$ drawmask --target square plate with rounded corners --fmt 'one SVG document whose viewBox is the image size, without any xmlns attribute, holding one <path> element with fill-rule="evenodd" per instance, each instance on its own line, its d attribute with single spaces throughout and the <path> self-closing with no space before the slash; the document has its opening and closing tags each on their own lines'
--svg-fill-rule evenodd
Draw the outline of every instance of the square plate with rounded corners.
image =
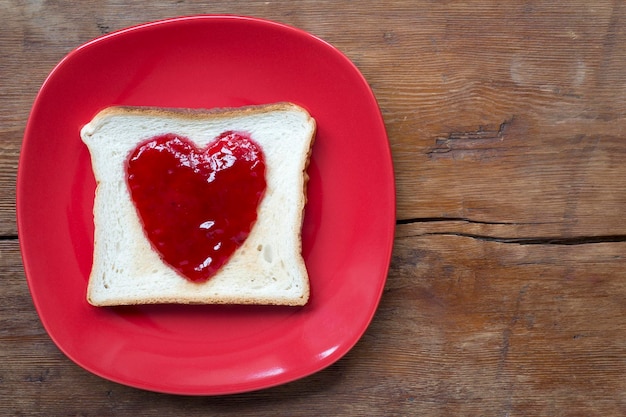
<svg viewBox="0 0 626 417">
<path fill-rule="evenodd" d="M 177 18 L 140 25 L 102 36 L 73 50 L 54 68 L 37 95 L 27 125 L 18 169 L 17 204 L 19 237 L 28 284 L 42 323 L 57 346 L 71 359 L 89 371 L 116 382 L 153 391 L 193 395 L 213 395 L 243 392 L 274 386 L 307 376 L 334 363 L 353 347 L 369 325 L 381 297 L 389 267 L 395 227 L 395 188 L 390 148 L 377 102 L 365 79 L 348 58 L 327 43 L 299 29 L 266 20 L 247 17 L 206 15 Z M 318 131 L 309 166 L 308 200 L 303 227 L 303 255 L 310 275 L 311 293 L 309 304 L 300 308 L 263 306 L 199 306 L 159 305 L 98 308 L 88 305 L 85 296 L 93 249 L 93 202 L 95 186 L 89 154 L 79 136 L 79 129 L 105 106 L 122 105 L 199 108 L 232 107 L 269 103 L 288 100 L 306 108 L 317 121 Z"/>
</svg>

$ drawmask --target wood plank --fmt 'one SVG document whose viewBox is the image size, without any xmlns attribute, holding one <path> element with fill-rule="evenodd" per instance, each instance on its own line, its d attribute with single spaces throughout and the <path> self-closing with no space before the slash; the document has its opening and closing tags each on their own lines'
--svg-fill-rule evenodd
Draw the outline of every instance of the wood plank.
<svg viewBox="0 0 626 417">
<path fill-rule="evenodd" d="M 626 410 L 626 381 L 621 377 L 626 371 L 626 327 L 622 319 L 626 311 L 626 243 L 604 243 L 584 245 L 526 245 L 492 242 L 457 236 L 415 234 L 412 224 L 400 228 L 392 265 L 379 310 L 364 337 L 348 355 L 326 370 L 294 383 L 263 391 L 221 398 L 180 398 L 141 391 L 109 382 L 85 372 L 60 353 L 44 332 L 33 310 L 22 274 L 16 242 L 0 242 L 0 267 L 7 272 L 0 310 L 0 359 L 5 364 L 0 370 L 0 380 L 7 389 L 0 391 L 0 413 L 10 415 L 27 410 L 44 414 L 155 415 L 178 411 L 183 404 L 188 416 L 237 410 L 238 415 L 249 416 L 275 412 L 278 406 L 286 415 L 408 415 L 418 410 L 424 415 L 622 415 Z"/>
<path fill-rule="evenodd" d="M 626 308 L 626 274 L 624 270 L 624 243 L 606 243 L 575 245 L 528 245 L 493 242 L 451 235 L 423 236 L 410 225 L 400 227 L 397 243 L 390 278 L 380 311 L 394 310 L 397 321 L 385 323 L 396 328 L 383 330 L 398 335 L 402 330 L 417 337 L 398 341 L 399 358 L 408 362 L 397 368 L 406 370 L 405 378 L 423 380 L 433 375 L 432 399 L 453 414 L 470 415 L 484 413 L 491 415 L 623 415 L 626 406 L 625 383 L 619 375 L 623 374 L 626 343 L 622 317 Z M 411 366 L 420 366 L 419 375 L 411 375 Z"/>
<path fill-rule="evenodd" d="M 536 224 L 538 215 L 552 227 L 536 227 L 531 235 L 560 233 L 566 236 L 624 234 L 619 208 L 626 202 L 626 189 L 620 180 L 626 168 L 620 163 L 625 151 L 621 133 L 626 126 L 625 87 L 621 70 L 626 62 L 623 22 L 626 14 L 620 5 L 582 3 L 535 5 L 502 5 L 487 2 L 482 7 L 425 3 L 406 6 L 406 2 L 370 3 L 357 10 L 345 5 L 321 19 L 323 11 L 307 2 L 292 6 L 277 1 L 273 7 L 257 3 L 239 11 L 297 24 L 336 45 L 357 64 L 374 89 L 386 121 L 396 166 L 399 219 L 443 217 Z M 164 6 L 146 9 L 133 1 L 122 13 L 112 5 L 99 7 L 89 3 L 76 14 L 62 7 L 16 3 L 4 32 L 10 40 L 3 44 L 3 54 L 10 57 L 1 69 L 3 78 L 16 80 L 2 89 L 0 174 L 3 234 L 16 234 L 13 214 L 15 170 L 20 138 L 32 100 L 45 76 L 65 53 L 90 38 L 129 25 L 163 17 Z M 227 2 L 216 2 L 207 12 L 220 12 L 227 7 Z M 198 12 L 198 8 L 187 4 L 179 10 L 184 14 Z"/>
<path fill-rule="evenodd" d="M 395 63 L 392 71 L 375 71 L 385 81 L 374 85 L 387 121 L 394 152 L 398 190 L 398 215 L 400 219 L 445 217 L 485 221 L 536 224 L 528 236 L 560 234 L 567 236 L 624 233 L 620 209 L 626 201 L 626 193 L 622 183 L 624 146 L 622 135 L 625 125 L 624 88 L 620 69 L 626 60 L 621 23 L 625 13 L 619 8 L 548 5 L 480 9 L 475 13 L 461 7 L 447 11 L 446 19 L 426 19 L 403 36 L 398 36 L 386 59 Z M 411 50 L 418 58 L 401 60 Z M 426 44 L 424 33 L 428 33 L 431 45 Z M 554 224 L 540 227 L 537 222 Z"/>
</svg>

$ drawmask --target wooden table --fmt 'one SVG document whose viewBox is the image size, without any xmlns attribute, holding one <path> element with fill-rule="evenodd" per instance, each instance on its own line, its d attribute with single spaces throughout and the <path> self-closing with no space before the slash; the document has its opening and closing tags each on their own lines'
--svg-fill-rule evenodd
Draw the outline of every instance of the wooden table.
<svg viewBox="0 0 626 417">
<path fill-rule="evenodd" d="M 620 2 L 531 2 L 335 1 L 201 2 L 87 1 L 81 3 L 1 0 L 0 55 L 0 400 L 0 415 L 160 416 L 164 415 L 423 416 L 575 416 L 626 415 L 626 162 L 626 6 Z M 223 13 L 259 16 L 299 27 L 330 42 L 352 59 L 372 86 L 385 120 L 394 159 L 397 188 L 397 224 L 395 245 L 387 284 L 376 316 L 362 339 L 341 361 L 310 377 L 272 389 L 224 397 L 185 397 L 141 391 L 101 379 L 80 368 L 62 354 L 45 333 L 30 298 L 21 261 L 15 215 L 15 181 L 23 131 L 35 95 L 49 71 L 69 50 L 103 33 L 156 19 L 202 13 Z"/>
</svg>

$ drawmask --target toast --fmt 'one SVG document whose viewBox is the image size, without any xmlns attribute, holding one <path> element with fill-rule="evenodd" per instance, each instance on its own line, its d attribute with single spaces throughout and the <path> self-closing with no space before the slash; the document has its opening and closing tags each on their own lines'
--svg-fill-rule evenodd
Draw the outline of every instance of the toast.
<svg viewBox="0 0 626 417">
<path fill-rule="evenodd" d="M 93 262 L 87 289 L 87 301 L 94 306 L 105 306 L 168 303 L 189 304 L 255 304 L 300 306 L 307 303 L 309 296 L 309 280 L 302 254 L 301 230 L 306 200 L 307 167 L 315 135 L 316 123 L 306 110 L 290 102 L 237 108 L 205 110 L 169 109 L 146 107 L 110 107 L 103 110 L 81 129 L 81 138 L 89 150 L 96 184 L 94 203 L 94 243 Z M 172 133 L 188 138 L 201 150 L 223 133 L 231 131 L 244 131 L 263 149 L 266 187 L 258 206 L 256 217 L 247 237 L 224 264 L 204 282 L 192 282 L 165 261 L 148 238 L 129 189 L 126 169 L 130 155 L 139 144 L 159 135 Z"/>
</svg>

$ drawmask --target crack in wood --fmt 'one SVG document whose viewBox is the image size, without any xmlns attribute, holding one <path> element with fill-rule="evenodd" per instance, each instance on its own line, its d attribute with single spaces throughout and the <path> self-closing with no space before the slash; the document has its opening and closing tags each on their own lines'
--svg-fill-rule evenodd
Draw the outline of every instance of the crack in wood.
<svg viewBox="0 0 626 417">
<path fill-rule="evenodd" d="M 431 156 L 438 154 L 444 154 L 452 152 L 474 152 L 479 151 L 484 152 L 500 150 L 497 146 L 489 146 L 503 141 L 506 131 L 514 120 L 514 115 L 512 117 L 504 121 L 499 125 L 498 129 L 486 130 L 483 126 L 479 126 L 478 130 L 474 131 L 458 132 L 450 132 L 447 137 L 440 137 L 435 140 L 435 146 L 428 150 L 427 154 Z"/>
<path fill-rule="evenodd" d="M 626 242 L 626 235 L 607 235 L 587 236 L 565 237 L 531 237 L 507 238 L 492 236 L 487 236 L 475 234 L 458 232 L 429 232 L 418 235 L 421 236 L 432 236 L 436 235 L 465 237 L 474 239 L 484 241 L 508 244 L 529 245 L 581 245 L 588 244 L 609 243 Z"/>
<path fill-rule="evenodd" d="M 495 225 L 511 225 L 515 226 L 520 225 L 536 225 L 553 224 L 553 222 L 517 222 L 495 221 L 486 221 L 476 220 L 468 218 L 462 217 L 424 217 L 422 218 L 416 218 L 400 219 L 396 221 L 396 225 L 400 225 L 418 223 L 441 222 L 462 222 L 474 224 Z"/>
<path fill-rule="evenodd" d="M 0 235 L 0 241 L 7 241 L 18 240 L 18 235 Z"/>
<path fill-rule="evenodd" d="M 618 234 L 606 235 L 574 236 L 567 237 L 561 236 L 543 236 L 511 237 L 493 236 L 471 233 L 448 231 L 441 231 L 439 232 L 427 232 L 408 235 L 403 237 L 432 236 L 453 236 L 470 238 L 478 240 L 508 244 L 529 245 L 576 245 L 606 243 L 613 243 L 626 242 L 626 235 Z M 396 221 L 396 225 L 406 225 L 422 223 L 464 222 L 470 224 L 501 226 L 520 226 L 535 225 L 554 224 L 554 222 L 520 222 L 486 221 L 476 220 L 460 217 L 453 218 L 449 217 L 426 217 L 422 218 L 416 218 L 400 219 Z"/>
</svg>

